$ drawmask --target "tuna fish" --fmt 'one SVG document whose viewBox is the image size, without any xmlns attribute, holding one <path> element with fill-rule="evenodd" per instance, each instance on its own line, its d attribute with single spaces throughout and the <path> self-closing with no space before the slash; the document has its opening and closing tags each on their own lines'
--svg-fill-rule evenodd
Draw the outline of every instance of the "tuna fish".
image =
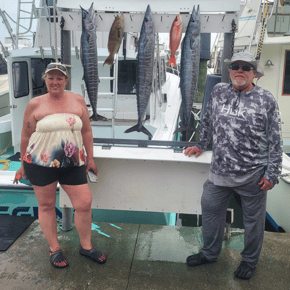
<svg viewBox="0 0 290 290">
<path fill-rule="evenodd" d="M 82 13 L 82 24 L 81 47 L 81 59 L 84 71 L 84 79 L 93 113 L 90 119 L 96 121 L 99 119 L 107 119 L 97 114 L 97 107 L 98 87 L 100 81 L 98 75 L 98 61 L 96 39 L 96 32 L 95 17 L 95 13 L 93 9 L 93 2 L 88 12 L 81 7 Z"/>
<path fill-rule="evenodd" d="M 200 55 L 200 20 L 199 5 L 196 11 L 194 6 L 187 28 L 182 44 L 181 55 L 180 85 L 180 87 L 182 98 L 182 111 L 183 115 L 181 123 L 181 127 L 175 131 L 175 133 L 185 131 L 194 131 L 195 129 L 191 122 L 192 110 L 195 95 L 197 88 L 197 83 L 199 71 Z"/>
<path fill-rule="evenodd" d="M 155 33 L 154 24 L 152 17 L 150 6 L 148 4 L 147 8 L 142 25 L 140 36 L 138 43 L 137 67 L 136 84 L 137 100 L 138 120 L 138 124 L 126 130 L 125 133 L 134 132 L 132 131 L 142 132 L 152 138 L 152 134 L 143 126 L 143 122 L 145 115 L 148 103 L 152 89 L 153 71 L 154 61 L 155 37 Z"/>
<path fill-rule="evenodd" d="M 108 47 L 109 55 L 105 61 L 103 65 L 107 64 L 111 67 L 114 60 L 114 55 L 118 53 L 122 40 L 123 36 L 124 26 L 124 17 L 122 13 L 119 17 L 119 15 L 116 16 L 114 21 L 110 30 L 108 43 Z"/>
<path fill-rule="evenodd" d="M 182 35 L 182 21 L 180 15 L 177 15 L 174 20 L 170 31 L 170 39 L 169 48 L 171 52 L 171 54 L 168 65 L 169 67 L 172 63 L 176 68 L 176 62 L 175 55 L 177 50 L 179 46 Z"/>
</svg>

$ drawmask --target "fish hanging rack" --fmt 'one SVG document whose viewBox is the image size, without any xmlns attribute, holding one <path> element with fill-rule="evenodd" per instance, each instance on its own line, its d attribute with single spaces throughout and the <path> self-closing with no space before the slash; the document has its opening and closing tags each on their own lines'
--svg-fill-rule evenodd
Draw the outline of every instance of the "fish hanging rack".
<svg viewBox="0 0 290 290">
<path fill-rule="evenodd" d="M 144 18 L 145 10 L 141 12 L 102 10 L 98 10 L 95 6 L 96 20 L 96 30 L 102 32 L 108 31 L 108 27 L 111 27 L 116 15 L 123 13 L 124 17 L 124 32 L 140 32 L 141 26 Z M 231 24 L 233 20 L 238 24 L 239 15 L 239 11 L 223 12 L 203 12 L 201 9 L 201 33 L 230 33 L 232 29 Z M 173 21 L 177 14 L 181 14 L 181 17 L 184 24 L 182 29 L 185 33 L 188 21 L 191 15 L 191 11 L 177 11 L 176 13 L 156 12 L 152 9 L 152 15 L 155 26 L 155 31 L 158 33 L 169 33 Z M 64 30 L 80 31 L 82 30 L 81 15 L 81 11 L 76 9 L 68 9 L 58 8 L 58 14 L 63 17 L 65 20 Z"/>
</svg>

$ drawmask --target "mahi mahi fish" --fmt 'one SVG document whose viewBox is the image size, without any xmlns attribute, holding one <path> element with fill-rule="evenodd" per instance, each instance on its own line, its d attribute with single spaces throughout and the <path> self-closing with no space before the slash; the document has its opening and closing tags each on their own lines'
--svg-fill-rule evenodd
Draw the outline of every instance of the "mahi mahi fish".
<svg viewBox="0 0 290 290">
<path fill-rule="evenodd" d="M 84 79 L 86 87 L 90 102 L 93 111 L 93 115 L 90 118 L 91 121 L 96 121 L 100 119 L 105 120 L 106 118 L 101 116 L 97 114 L 97 106 L 98 88 L 100 80 L 98 74 L 98 61 L 96 39 L 96 32 L 95 17 L 95 13 L 93 9 L 93 2 L 88 12 L 81 7 L 82 13 L 82 23 L 81 46 L 81 59 L 83 67 L 84 73 Z"/>
<path fill-rule="evenodd" d="M 172 63 L 176 68 L 176 62 L 175 55 L 177 50 L 179 46 L 182 35 L 182 21 L 180 15 L 177 15 L 174 20 L 170 31 L 170 37 L 169 48 L 171 52 L 171 53 L 168 65 L 169 67 Z"/>
<path fill-rule="evenodd" d="M 123 36 L 124 26 L 124 17 L 122 13 L 119 17 L 119 15 L 116 16 L 114 21 L 110 30 L 108 43 L 108 47 L 109 55 L 105 61 L 103 65 L 107 64 L 111 67 L 114 60 L 114 55 L 118 53 L 122 40 Z"/>
<path fill-rule="evenodd" d="M 142 132 L 152 138 L 152 134 L 143 126 L 143 122 L 152 89 L 153 72 L 154 60 L 155 38 L 155 34 L 154 23 L 152 17 L 150 6 L 148 4 L 147 8 L 142 25 L 140 36 L 138 43 L 137 67 L 136 84 L 137 100 L 138 120 L 138 124 L 126 130 L 125 133 L 134 132 L 132 131 Z"/>
<path fill-rule="evenodd" d="M 191 121 L 192 109 L 195 95 L 197 88 L 197 83 L 199 71 L 200 55 L 200 20 L 199 5 L 196 11 L 194 6 L 187 28 L 186 33 L 183 40 L 181 52 L 181 60 L 180 83 L 180 87 L 182 98 L 182 108 L 183 114 L 180 128 L 178 128 L 174 133 L 185 131 L 189 132 L 195 130 L 194 126 L 193 126 Z"/>
</svg>

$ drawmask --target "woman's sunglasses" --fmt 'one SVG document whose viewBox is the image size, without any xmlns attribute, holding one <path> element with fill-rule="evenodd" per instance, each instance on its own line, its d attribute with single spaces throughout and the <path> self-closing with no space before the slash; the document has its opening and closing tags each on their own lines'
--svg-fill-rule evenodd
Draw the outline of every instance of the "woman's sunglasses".
<svg viewBox="0 0 290 290">
<path fill-rule="evenodd" d="M 251 66 L 247 65 L 242 65 L 234 64 L 236 65 L 231 65 L 230 68 L 232 70 L 239 70 L 241 67 L 243 71 L 246 71 L 255 70 L 255 68 Z"/>
<path fill-rule="evenodd" d="M 45 69 L 56 69 L 57 68 L 65 72 L 66 74 L 67 72 L 67 70 L 65 66 L 58 64 L 52 64 L 52 63 L 46 66 L 48 67 Z"/>
</svg>

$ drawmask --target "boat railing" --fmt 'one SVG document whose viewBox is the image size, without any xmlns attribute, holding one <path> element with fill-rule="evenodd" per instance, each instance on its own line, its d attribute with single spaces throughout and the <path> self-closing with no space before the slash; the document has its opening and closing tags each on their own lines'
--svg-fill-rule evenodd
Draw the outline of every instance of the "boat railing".
<svg viewBox="0 0 290 290">
<path fill-rule="evenodd" d="M 180 67 L 175 68 L 177 67 L 171 66 L 166 68 L 166 72 L 179 76 L 180 73 L 179 68 Z"/>
</svg>

